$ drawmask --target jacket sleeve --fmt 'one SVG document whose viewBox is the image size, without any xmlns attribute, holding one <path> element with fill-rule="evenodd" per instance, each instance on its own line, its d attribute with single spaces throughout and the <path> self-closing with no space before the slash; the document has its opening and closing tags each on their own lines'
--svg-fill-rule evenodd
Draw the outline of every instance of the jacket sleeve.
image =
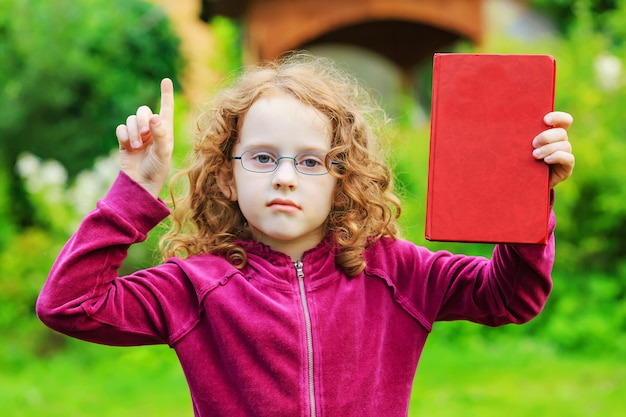
<svg viewBox="0 0 626 417">
<path fill-rule="evenodd" d="M 434 252 L 406 241 L 395 241 L 395 249 L 387 248 L 371 256 L 371 262 L 366 269 L 369 273 L 384 278 L 392 289 L 397 302 L 429 331 L 435 321 L 466 320 L 490 326 L 497 326 L 512 323 L 523 323 L 529 321 L 541 312 L 552 289 L 551 271 L 553 266 L 555 250 L 554 240 L 555 216 L 551 211 L 549 226 L 549 239 L 547 245 L 496 245 L 491 258 L 454 254 L 444 251 Z"/>
<path fill-rule="evenodd" d="M 546 245 L 496 245 L 490 260 L 456 255 L 438 255 L 434 257 L 430 270 L 435 288 L 433 293 L 438 295 L 431 302 L 426 304 L 435 320 L 447 321 L 463 319 L 490 326 L 496 326 L 512 323 L 522 324 L 529 321 L 541 312 L 552 289 L 551 275 L 555 252 L 554 237 L 555 217 L 552 211 L 549 224 L 550 236 Z"/>
<path fill-rule="evenodd" d="M 554 237 L 552 233 L 547 245 L 496 245 L 490 261 L 478 261 L 467 263 L 460 261 L 438 262 L 441 267 L 440 274 L 445 274 L 446 289 L 441 291 L 441 304 L 434 319 L 445 321 L 463 319 L 491 326 L 497 326 L 510 323 L 522 324 L 529 321 L 542 311 L 552 289 L 551 273 L 554 257 Z"/>
<path fill-rule="evenodd" d="M 162 201 L 155 199 L 123 173 L 120 173 L 112 188 L 91 213 L 87 215 L 76 232 L 65 245 L 54 264 L 38 298 L 36 306 L 37 315 L 47 326 L 73 337 L 98 343 L 113 345 L 129 345 L 169 343 L 193 325 L 197 310 L 194 290 L 175 263 L 166 263 L 158 267 L 140 271 L 125 277 L 118 277 L 118 273 L 130 245 L 144 240 L 148 232 L 170 213 Z"/>
</svg>

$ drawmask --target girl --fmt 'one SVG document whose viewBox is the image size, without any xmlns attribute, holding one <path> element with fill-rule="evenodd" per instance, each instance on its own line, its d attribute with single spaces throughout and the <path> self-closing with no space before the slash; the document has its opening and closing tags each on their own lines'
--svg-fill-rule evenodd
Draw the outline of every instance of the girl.
<svg viewBox="0 0 626 417">
<path fill-rule="evenodd" d="M 469 320 L 491 326 L 528 321 L 541 311 L 550 291 L 554 248 L 553 235 L 546 246 L 496 245 L 491 260 L 441 252 L 435 253 L 399 238 L 396 220 L 400 210 L 388 168 L 379 160 L 373 133 L 365 117 L 373 109 L 357 85 L 326 61 L 298 56 L 247 70 L 234 86 L 221 92 L 212 109 L 200 118 L 190 167 L 177 175 L 188 180 L 186 195 L 174 201 L 171 229 L 161 246 L 166 260 L 162 265 L 119 278 L 117 272 L 130 245 L 139 241 L 170 212 L 158 197 L 168 175 L 173 144 L 173 88 L 170 80 L 163 80 L 160 115 L 143 106 L 116 130 L 122 160 L 119 178 L 61 252 L 38 299 L 37 314 L 48 326 L 71 336 L 98 343 L 114 345 L 168 344 L 177 354 L 189 384 L 195 416 L 406 416 L 417 361 L 435 320 Z M 566 113 L 554 112 L 545 116 L 546 130 L 533 139 L 533 156 L 551 165 L 551 187 L 569 177 L 575 164 L 566 131 L 573 119 Z"/>
</svg>

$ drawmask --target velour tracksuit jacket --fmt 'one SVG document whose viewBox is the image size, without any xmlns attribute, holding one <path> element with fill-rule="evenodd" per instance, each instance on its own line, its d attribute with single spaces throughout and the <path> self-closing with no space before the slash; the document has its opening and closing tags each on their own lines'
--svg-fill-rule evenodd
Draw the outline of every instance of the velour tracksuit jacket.
<svg viewBox="0 0 626 417">
<path fill-rule="evenodd" d="M 335 264 L 336 251 L 330 237 L 304 254 L 302 261 L 294 263 L 289 257 L 257 242 L 242 242 L 249 255 L 248 265 L 239 271 L 218 255 L 204 254 L 184 259 L 171 259 L 156 267 L 118 278 L 118 271 L 130 245 L 143 239 L 169 212 L 166 206 L 121 172 L 108 194 L 102 199 L 65 246 L 52 269 L 37 302 L 37 312 L 43 323 L 70 336 L 93 342 L 119 346 L 166 343 L 176 351 L 190 389 L 195 416 L 339 416 L 406 416 L 414 374 L 426 339 L 436 320 L 468 320 L 491 326 L 527 322 L 541 311 L 551 290 L 551 272 L 554 255 L 554 214 L 550 221 L 550 239 L 548 245 L 496 245 L 491 259 L 431 251 L 404 240 L 381 239 L 365 252 L 366 271 L 350 279 Z"/>
</svg>

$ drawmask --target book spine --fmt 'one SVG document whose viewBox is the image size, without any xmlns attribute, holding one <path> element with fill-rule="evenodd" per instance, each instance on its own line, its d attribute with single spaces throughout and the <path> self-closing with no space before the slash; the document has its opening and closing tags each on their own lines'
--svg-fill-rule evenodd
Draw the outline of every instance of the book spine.
<svg viewBox="0 0 626 417">
<path fill-rule="evenodd" d="M 437 115 L 437 100 L 438 94 L 437 94 L 441 61 L 439 59 L 440 54 L 434 54 L 433 61 L 432 95 L 430 129 L 430 142 L 429 149 L 428 172 L 428 177 L 426 203 L 426 213 L 425 236 L 426 239 L 431 240 L 432 234 L 432 207 L 433 203 L 432 192 L 434 188 L 434 157 L 436 149 L 436 142 L 433 137 L 434 133 L 436 131 L 436 125 L 438 120 Z"/>
</svg>

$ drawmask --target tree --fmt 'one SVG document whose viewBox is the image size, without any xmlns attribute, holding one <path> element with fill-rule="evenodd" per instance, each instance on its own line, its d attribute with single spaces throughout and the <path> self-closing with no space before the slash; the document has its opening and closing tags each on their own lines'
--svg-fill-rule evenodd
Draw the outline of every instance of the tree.
<svg viewBox="0 0 626 417">
<path fill-rule="evenodd" d="M 3 108 L 0 118 L 0 153 L 3 157 L 0 167 L 8 172 L 12 197 L 15 201 L 13 212 L 16 221 L 24 226 L 32 221 L 19 181 L 13 169 L 19 154 L 26 151 L 61 162 L 71 177 L 92 164 L 95 157 L 107 153 L 117 145 L 113 131 L 141 103 L 156 103 L 158 98 L 158 81 L 166 76 L 177 80 L 177 74 L 182 65 L 178 42 L 163 11 L 150 4 L 139 0 L 112 2 L 105 0 L 0 0 L 0 86 Z"/>
<path fill-rule="evenodd" d="M 581 13 L 587 13 L 592 22 L 595 29 L 605 30 L 607 26 L 608 20 L 611 20 L 611 16 L 616 9 L 623 8 L 623 1 L 619 0 L 531 0 L 530 3 L 533 7 L 549 16 L 561 33 L 567 34 L 573 25 L 577 23 Z"/>
</svg>

